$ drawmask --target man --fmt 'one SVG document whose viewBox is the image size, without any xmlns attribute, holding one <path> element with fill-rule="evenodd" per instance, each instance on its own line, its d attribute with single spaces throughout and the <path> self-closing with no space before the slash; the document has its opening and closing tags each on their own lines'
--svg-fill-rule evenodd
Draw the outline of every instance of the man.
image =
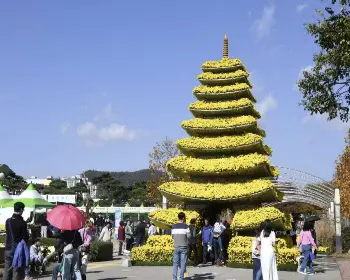
<svg viewBox="0 0 350 280">
<path fill-rule="evenodd" d="M 99 235 L 99 240 L 105 242 L 110 242 L 112 237 L 112 224 L 110 221 L 102 230 L 100 236 Z"/>
<path fill-rule="evenodd" d="M 157 233 L 157 229 L 155 225 L 153 224 L 155 223 L 151 223 L 151 225 L 148 230 L 148 236 L 151 236 L 156 234 Z"/>
<path fill-rule="evenodd" d="M 146 225 L 145 221 L 143 220 L 142 219 L 137 227 L 135 232 L 136 236 L 136 247 L 144 245 L 145 241 Z"/>
<path fill-rule="evenodd" d="M 190 230 L 190 236 L 188 246 L 188 258 L 191 258 L 192 250 L 194 255 L 193 260 L 193 265 L 196 266 L 198 265 L 197 250 L 197 244 L 196 246 L 197 241 L 196 226 L 195 227 L 196 221 L 196 219 L 192 218 L 194 219 L 191 219 L 189 228 Z"/>
<path fill-rule="evenodd" d="M 21 267 L 13 270 L 12 264 L 15 250 L 18 244 L 23 240 L 28 244 L 29 236 L 26 223 L 23 219 L 22 215 L 24 211 L 25 205 L 21 202 L 16 202 L 14 205 L 14 212 L 11 218 L 7 219 L 5 226 L 6 230 L 5 253 L 5 259 L 4 280 L 20 280 L 24 279 L 25 275 L 25 267 Z"/>
<path fill-rule="evenodd" d="M 35 272 L 37 270 L 40 274 L 44 274 L 46 270 L 46 267 L 44 263 L 43 262 L 43 255 L 41 251 L 41 243 L 39 238 L 37 238 L 34 243 L 30 248 L 30 258 L 31 268 L 31 272 Z"/>
<path fill-rule="evenodd" d="M 104 219 L 101 214 L 98 214 L 98 216 L 96 220 L 96 223 L 98 234 L 100 234 L 102 230 L 105 223 L 104 224 Z"/>
<path fill-rule="evenodd" d="M 214 263 L 212 249 L 213 233 L 213 229 L 211 225 L 209 223 L 208 219 L 205 219 L 205 224 L 202 230 L 202 234 L 203 252 L 203 264 L 204 266 L 207 262 L 207 256 L 208 250 L 210 253 L 210 258 L 212 262 L 213 265 Z"/>
<path fill-rule="evenodd" d="M 172 237 L 174 241 L 174 246 L 173 269 L 173 280 L 177 280 L 178 267 L 180 267 L 180 275 L 179 280 L 183 280 L 186 269 L 186 264 L 188 252 L 187 248 L 190 237 L 190 229 L 186 224 L 186 220 L 185 213 L 181 212 L 178 215 L 179 222 L 172 226 L 172 232 L 171 230 Z"/>
</svg>

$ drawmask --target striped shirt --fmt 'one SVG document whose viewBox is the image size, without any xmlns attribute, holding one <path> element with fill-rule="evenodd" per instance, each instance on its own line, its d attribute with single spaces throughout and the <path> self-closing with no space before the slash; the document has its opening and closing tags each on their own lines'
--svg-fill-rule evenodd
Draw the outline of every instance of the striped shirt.
<svg viewBox="0 0 350 280">
<path fill-rule="evenodd" d="M 178 223 L 174 225 L 173 224 L 171 234 L 174 241 L 174 247 L 177 248 L 187 248 L 188 244 L 188 240 L 190 239 L 190 230 L 188 225 L 184 223 Z"/>
</svg>

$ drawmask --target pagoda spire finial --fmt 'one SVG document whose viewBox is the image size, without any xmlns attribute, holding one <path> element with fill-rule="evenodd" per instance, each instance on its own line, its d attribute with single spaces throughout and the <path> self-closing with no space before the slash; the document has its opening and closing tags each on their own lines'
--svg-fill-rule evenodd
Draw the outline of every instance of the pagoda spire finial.
<svg viewBox="0 0 350 280">
<path fill-rule="evenodd" d="M 224 40 L 223 54 L 223 58 L 227 58 L 229 57 L 228 54 L 228 38 L 226 34 L 225 33 Z"/>
</svg>

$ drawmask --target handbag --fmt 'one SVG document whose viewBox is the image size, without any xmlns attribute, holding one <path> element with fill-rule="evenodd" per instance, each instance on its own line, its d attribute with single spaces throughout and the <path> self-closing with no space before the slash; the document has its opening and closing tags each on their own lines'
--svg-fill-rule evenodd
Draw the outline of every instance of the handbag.
<svg viewBox="0 0 350 280">
<path fill-rule="evenodd" d="M 316 258 L 314 253 L 312 252 L 311 251 L 310 256 L 311 261 L 312 261 Z"/>
</svg>

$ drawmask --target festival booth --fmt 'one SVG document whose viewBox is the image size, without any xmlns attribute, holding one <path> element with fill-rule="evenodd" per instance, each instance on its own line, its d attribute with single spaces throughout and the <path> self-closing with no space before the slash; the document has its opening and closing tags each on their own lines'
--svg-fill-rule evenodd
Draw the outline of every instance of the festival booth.
<svg viewBox="0 0 350 280">
<path fill-rule="evenodd" d="M 1 184 L 0 185 L 0 208 L 4 207 L 5 205 L 13 200 L 12 198 L 7 192 Z"/>
<path fill-rule="evenodd" d="M 13 205 L 17 202 L 21 202 L 25 204 L 25 209 L 23 215 L 24 220 L 28 220 L 29 218 L 33 217 L 38 210 L 54 208 L 55 205 L 45 200 L 38 192 L 31 183 L 24 192 L 15 199 L 11 199 L 4 204 L 0 210 L 0 228 L 4 228 L 5 223 L 8 218 L 12 216 L 13 212 Z M 35 220 L 33 219 L 31 223 Z"/>
</svg>

